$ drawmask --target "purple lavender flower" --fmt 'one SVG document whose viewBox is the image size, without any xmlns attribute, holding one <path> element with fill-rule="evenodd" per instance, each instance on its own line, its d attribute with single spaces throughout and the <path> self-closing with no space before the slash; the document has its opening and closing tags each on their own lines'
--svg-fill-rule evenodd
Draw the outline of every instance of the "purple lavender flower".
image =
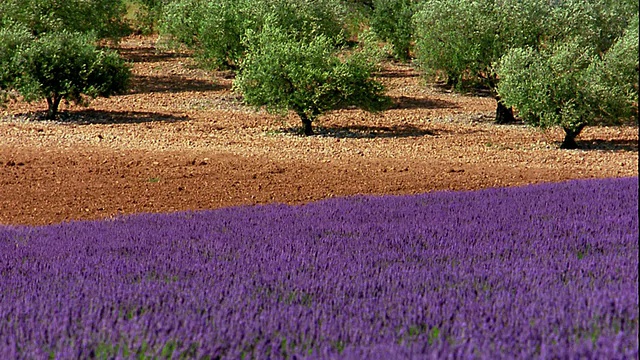
<svg viewBox="0 0 640 360">
<path fill-rule="evenodd" d="M 618 179 L 587 180 L 470 192 L 436 192 L 417 196 L 355 197 L 328 200 L 301 206 L 268 205 L 171 214 L 147 214 L 93 222 L 74 222 L 42 227 L 0 227 L 0 358 L 133 358 L 141 355 L 163 358 L 309 358 L 313 359 L 442 358 L 638 358 L 638 177 Z"/>
</svg>

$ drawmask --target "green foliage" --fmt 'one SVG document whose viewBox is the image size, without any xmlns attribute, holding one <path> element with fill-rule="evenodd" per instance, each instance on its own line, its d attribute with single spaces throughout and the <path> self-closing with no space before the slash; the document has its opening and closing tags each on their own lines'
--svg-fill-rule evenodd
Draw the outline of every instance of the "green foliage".
<svg viewBox="0 0 640 360">
<path fill-rule="evenodd" d="M 587 70 L 585 75 L 590 86 L 590 96 L 597 100 L 596 105 L 596 113 L 601 122 L 615 123 L 622 119 L 635 119 L 637 124 L 638 118 L 639 64 L 638 57 L 639 45 L 639 18 L 635 15 L 623 35 L 617 39 L 604 55 L 596 57 Z"/>
<path fill-rule="evenodd" d="M 369 27 L 369 21 L 372 11 L 371 7 L 356 1 L 342 0 L 343 8 L 341 12 L 345 13 L 343 23 L 344 21 L 345 38 L 347 39 L 347 43 L 356 41 L 363 30 Z"/>
<path fill-rule="evenodd" d="M 14 58 L 22 45 L 32 41 L 32 36 L 26 28 L 17 24 L 0 28 L 0 106 L 9 98 L 9 90 L 11 90 L 16 79 L 19 75 L 19 70 Z"/>
<path fill-rule="evenodd" d="M 157 31 L 158 22 L 162 16 L 165 6 L 173 0 L 126 0 L 127 12 L 133 22 L 133 27 L 137 32 L 148 35 Z"/>
<path fill-rule="evenodd" d="M 538 0 L 489 0 L 485 1 L 465 0 L 425 0 L 414 17 L 416 29 L 416 54 L 418 62 L 428 76 L 444 76 L 450 84 L 462 89 L 479 85 L 493 88 L 497 82 L 492 70 L 492 65 L 511 48 L 526 47 L 537 49 L 569 39 L 579 39 L 581 46 L 593 47 L 599 53 L 605 52 L 622 33 L 637 12 L 638 6 L 636 0 L 568 0 L 558 1 Z"/>
<path fill-rule="evenodd" d="M 159 30 L 161 35 L 177 44 L 183 44 L 194 50 L 202 65 L 212 68 L 226 68 L 235 66 L 242 54 L 244 49 L 241 43 L 241 38 L 247 25 L 244 20 L 249 18 L 245 15 L 247 0 L 224 0 L 212 2 L 193 0 L 183 0 L 171 3 L 166 6 L 159 24 Z"/>
<path fill-rule="evenodd" d="M 428 340 L 428 344 L 431 345 L 435 344 L 435 343 L 440 337 L 440 331 L 438 327 L 433 327 L 429 333 Z"/>
<path fill-rule="evenodd" d="M 559 44 L 550 49 L 539 52 L 532 48 L 515 48 L 509 51 L 499 62 L 497 72 L 500 79 L 498 86 L 498 92 L 503 102 L 518 109 L 520 117 L 527 123 L 539 127 L 545 128 L 558 125 L 575 129 L 585 124 L 587 113 L 591 112 L 588 91 L 589 84 L 585 82 L 584 73 L 594 55 L 591 49 L 581 47 L 577 41 Z"/>
<path fill-rule="evenodd" d="M 441 76 L 450 84 L 460 89 L 481 85 L 490 87 L 494 86 L 496 80 L 492 72 L 492 63 L 496 61 L 510 48 L 516 46 L 535 46 L 546 31 L 547 25 L 544 20 L 549 9 L 548 1 L 544 0 L 521 1 L 517 0 L 494 0 L 486 1 L 464 0 L 428 0 L 423 2 L 414 17 L 416 32 L 416 55 L 418 64 L 427 75 L 432 77 Z"/>
<path fill-rule="evenodd" d="M 544 20 L 548 28 L 546 34 L 546 41 L 550 43 L 560 42 L 567 38 L 572 39 L 580 38 L 581 45 L 585 46 L 594 47 L 596 52 L 601 53 L 607 51 L 627 27 L 632 19 L 638 17 L 638 2 L 634 0 L 565 0 L 555 1 Z"/>
<path fill-rule="evenodd" d="M 48 118 L 55 117 L 59 103 L 63 99 L 83 104 L 86 103 L 86 97 L 108 96 L 126 89 L 130 75 L 130 68 L 114 51 L 98 50 L 94 44 L 95 40 L 92 36 L 64 31 L 56 33 L 48 33 L 25 42 L 29 35 L 25 30 L 12 33 L 8 31 L 6 37 L 0 37 L 0 44 L 12 44 L 4 38 L 11 40 L 20 38 L 21 43 L 12 45 L 13 55 L 7 62 L 3 83 L 16 90 L 28 101 L 46 99 L 49 106 Z"/>
<path fill-rule="evenodd" d="M 106 96 L 125 87 L 129 77 L 129 71 L 116 53 L 97 50 L 94 44 L 97 39 L 109 38 L 115 40 L 126 33 L 127 28 L 123 21 L 125 8 L 123 1 L 103 0 L 70 0 L 66 1 L 46 0 L 4 0 L 0 4 L 0 102 L 6 99 L 8 93 L 17 91 L 28 101 L 46 98 L 49 104 L 50 117 L 54 116 L 61 98 L 81 102 L 83 93 L 89 97 Z"/>
<path fill-rule="evenodd" d="M 603 123 L 615 124 L 633 117 L 637 120 L 638 76 L 638 21 L 636 17 L 629 25 L 623 36 L 619 37 L 605 53 L 601 54 L 598 44 L 587 46 L 583 45 L 586 41 L 581 37 L 538 50 L 531 48 L 513 48 L 497 63 L 497 73 L 500 79 L 497 90 L 503 102 L 518 109 L 519 114 L 526 123 L 538 127 L 545 128 L 553 126 L 562 126 L 567 134 L 563 147 L 575 147 L 573 140 L 584 126 Z"/>
<path fill-rule="evenodd" d="M 280 0 L 252 0 L 249 4 L 255 29 L 259 30 L 268 25 L 265 21 L 269 19 L 272 25 L 276 25 L 297 39 L 310 39 L 321 35 L 339 41 L 343 41 L 343 34 L 345 7 L 339 0 L 300 0 L 296 1 Z"/>
<path fill-rule="evenodd" d="M 274 24 L 270 18 L 266 25 L 260 32 L 250 31 L 244 43 L 248 50 L 246 57 L 241 64 L 240 71 L 234 85 L 235 89 L 243 94 L 245 102 L 256 107 L 265 106 L 268 111 L 283 114 L 290 110 L 296 112 L 303 122 L 305 134 L 312 134 L 311 122 L 326 111 L 347 106 L 356 106 L 369 110 L 383 109 L 388 103 L 388 99 L 383 96 L 384 86 L 370 78 L 376 64 L 370 60 L 376 56 L 368 47 L 349 54 L 340 54 L 336 49 L 335 40 L 325 35 L 319 35 L 310 39 L 298 39 L 292 34 Z"/>
<path fill-rule="evenodd" d="M 334 39 L 343 37 L 343 20 L 345 9 L 338 0 L 303 0 L 299 1 L 277 0 L 221 0 L 213 2 L 198 0 L 178 0 L 166 6 L 160 25 L 160 34 L 176 42 L 186 45 L 195 51 L 204 65 L 214 68 L 236 68 L 246 50 L 243 39 L 247 30 L 258 31 L 265 25 L 264 21 L 268 18 L 278 26 L 298 39 L 309 38 L 321 35 Z"/>
<path fill-rule="evenodd" d="M 354 5 L 360 7 L 365 7 L 371 9 L 373 9 L 373 6 L 374 0 L 345 0 L 346 3 L 351 6 L 352 5 Z"/>
<path fill-rule="evenodd" d="M 371 28 L 381 40 L 388 42 L 393 46 L 393 54 L 398 60 L 407 61 L 411 58 L 410 54 L 412 37 L 414 31 L 412 21 L 415 0 L 373 0 L 373 11 L 371 12 L 370 23 Z"/>
<path fill-rule="evenodd" d="M 72 32 L 93 33 L 99 38 L 107 38 L 116 39 L 126 34 L 129 29 L 123 21 L 126 10 L 123 0 L 67 0 L 63 1 L 53 0 L 3 0 L 0 4 L 0 27 L 5 27 L 12 23 L 17 23 L 25 25 L 33 35 L 37 36 L 44 33 L 56 32 L 64 30 Z"/>
<path fill-rule="evenodd" d="M 425 0 L 414 16 L 417 62 L 427 76 L 442 77 L 458 90 L 478 86 L 485 87 L 497 92 L 499 101 L 497 115 L 502 114 L 503 105 L 516 105 L 526 122 L 541 127 L 560 125 L 564 127 L 570 142 L 594 116 L 603 121 L 612 121 L 630 113 L 628 97 L 630 93 L 628 84 L 638 83 L 628 74 L 634 69 L 627 64 L 632 59 L 626 54 L 630 46 L 617 45 L 618 49 L 613 52 L 609 51 L 632 21 L 638 17 L 638 5 L 636 0 L 565 0 L 561 1 L 533 0 L 526 1 L 516 0 Z M 617 74 L 625 74 L 625 87 Z M 501 70 L 496 73 L 495 66 L 499 62 Z M 609 91 L 616 95 L 609 97 L 604 96 Z M 606 70 L 618 66 L 614 72 Z"/>
</svg>

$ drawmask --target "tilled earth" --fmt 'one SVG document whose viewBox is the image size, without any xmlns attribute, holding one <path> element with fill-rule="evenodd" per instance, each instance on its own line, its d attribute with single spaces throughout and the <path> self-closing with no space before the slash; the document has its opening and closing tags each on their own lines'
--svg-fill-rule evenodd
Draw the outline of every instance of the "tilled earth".
<svg viewBox="0 0 640 360">
<path fill-rule="evenodd" d="M 582 150 L 559 150 L 562 130 L 539 131 L 521 124 L 499 126 L 492 123 L 496 101 L 489 97 L 456 95 L 434 85 L 425 84 L 410 65 L 388 64 L 379 74 L 395 104 L 393 108 L 373 115 L 354 108 L 331 112 L 314 124 L 317 134 L 308 138 L 295 134 L 299 121 L 293 116 L 282 118 L 243 106 L 240 97 L 232 91 L 232 74 L 223 72 L 208 73 L 195 67 L 186 54 L 157 50 L 155 37 L 130 37 L 121 43 L 121 53 L 133 62 L 133 87 L 127 94 L 92 101 L 88 109 L 70 104 L 61 106 L 64 112 L 56 122 L 40 120 L 45 101 L 29 104 L 15 100 L 0 112 L 0 224 L 40 225 L 80 219 L 97 219 L 139 212 L 165 212 L 217 208 L 226 206 L 278 202 L 298 204 L 330 197 L 363 194 L 409 194 L 440 190 L 466 190 L 585 178 L 638 176 L 638 126 L 586 127 L 579 139 Z"/>
</svg>

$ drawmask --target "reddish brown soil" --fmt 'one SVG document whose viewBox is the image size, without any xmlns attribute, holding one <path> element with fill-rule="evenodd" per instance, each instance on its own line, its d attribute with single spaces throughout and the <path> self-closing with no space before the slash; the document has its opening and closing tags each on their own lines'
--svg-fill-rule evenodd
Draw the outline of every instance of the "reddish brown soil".
<svg viewBox="0 0 640 360">
<path fill-rule="evenodd" d="M 300 137 L 290 130 L 299 124 L 293 116 L 283 119 L 244 107 L 231 89 L 232 80 L 227 72 L 210 74 L 192 67 L 189 57 L 171 52 L 157 52 L 154 38 L 130 38 L 122 43 L 122 53 L 132 61 L 135 76 L 132 90 L 126 95 L 94 100 L 88 109 L 66 104 L 60 122 L 36 120 L 38 112 L 45 109 L 44 102 L 29 104 L 17 101 L 10 103 L 0 116 L 0 224 L 46 224 L 79 219 L 95 219 L 140 212 L 166 212 L 274 202 L 301 203 L 336 196 L 359 194 L 409 194 L 440 190 L 458 190 L 517 185 L 582 178 L 638 176 L 638 130 L 636 126 L 586 128 L 579 139 L 582 150 L 559 150 L 562 131 L 555 129 L 543 132 L 520 124 L 503 126 L 493 125 L 495 101 L 487 97 L 457 95 L 424 83 L 409 65 L 388 64 L 380 74 L 396 104 L 394 108 L 378 114 L 370 114 L 354 109 L 332 112 L 315 124 L 318 136 Z"/>
</svg>

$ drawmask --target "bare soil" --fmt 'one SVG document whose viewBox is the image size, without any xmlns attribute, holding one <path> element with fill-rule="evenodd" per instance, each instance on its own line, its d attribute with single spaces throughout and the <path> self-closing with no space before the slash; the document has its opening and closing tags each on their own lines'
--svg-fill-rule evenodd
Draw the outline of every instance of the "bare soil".
<svg viewBox="0 0 640 360">
<path fill-rule="evenodd" d="M 581 150 L 562 150 L 558 148 L 563 136 L 561 129 L 542 131 L 521 124 L 493 125 L 496 101 L 489 97 L 454 94 L 433 84 L 425 84 L 412 66 L 388 63 L 379 75 L 397 105 L 376 115 L 353 109 L 331 112 L 314 124 L 318 135 L 306 137 L 295 134 L 300 121 L 294 116 L 282 118 L 243 106 L 240 97 L 232 91 L 232 74 L 223 72 L 210 73 L 196 68 L 186 54 L 158 50 L 153 37 L 130 37 L 121 42 L 121 53 L 133 62 L 133 88 L 125 95 L 96 99 L 86 108 L 69 104 L 61 106 L 64 112 L 58 121 L 42 121 L 39 114 L 46 109 L 45 101 L 30 104 L 15 100 L 0 112 L 0 224 L 40 225 L 80 219 L 97 219 L 142 212 L 169 212 L 277 202 L 298 204 L 330 197 L 363 194 L 410 194 L 441 190 L 465 190 L 589 178 L 638 176 L 638 126 L 587 127 L 578 139 Z"/>
</svg>

